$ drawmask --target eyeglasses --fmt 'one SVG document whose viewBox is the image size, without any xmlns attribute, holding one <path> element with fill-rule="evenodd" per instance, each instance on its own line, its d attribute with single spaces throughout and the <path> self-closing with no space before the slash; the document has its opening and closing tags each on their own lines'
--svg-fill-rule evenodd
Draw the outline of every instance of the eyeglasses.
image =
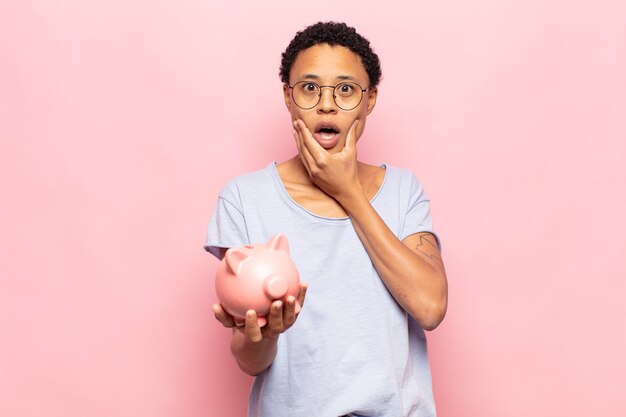
<svg viewBox="0 0 626 417">
<path fill-rule="evenodd" d="M 321 86 L 315 82 L 309 81 L 301 81 L 296 83 L 292 86 L 288 86 L 292 92 L 292 97 L 296 105 L 301 108 L 307 110 L 316 107 L 320 102 L 322 94 L 322 88 L 333 88 L 333 98 L 337 106 L 343 110 L 351 110 L 357 107 L 360 103 L 364 93 L 369 87 L 363 90 L 359 84 L 351 82 L 344 82 L 334 86 L 330 85 L 325 85 Z"/>
</svg>

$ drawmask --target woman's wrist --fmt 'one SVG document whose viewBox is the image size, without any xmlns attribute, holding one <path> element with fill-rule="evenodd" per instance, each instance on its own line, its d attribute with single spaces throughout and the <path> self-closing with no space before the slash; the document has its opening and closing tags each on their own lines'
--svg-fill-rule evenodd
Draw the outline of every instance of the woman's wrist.
<svg viewBox="0 0 626 417">
<path fill-rule="evenodd" d="M 257 375 L 270 366 L 276 356 L 277 350 L 278 335 L 265 337 L 258 342 L 252 341 L 239 331 L 233 332 L 233 339 L 231 343 L 231 351 L 239 366 L 243 371 L 250 375 Z"/>
</svg>

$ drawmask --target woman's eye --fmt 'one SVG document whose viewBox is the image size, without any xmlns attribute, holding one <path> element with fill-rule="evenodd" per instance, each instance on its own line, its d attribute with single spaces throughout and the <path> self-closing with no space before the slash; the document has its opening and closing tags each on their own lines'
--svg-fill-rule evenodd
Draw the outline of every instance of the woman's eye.
<svg viewBox="0 0 626 417">
<path fill-rule="evenodd" d="M 305 83 L 303 86 L 303 90 L 306 92 L 315 92 L 317 89 L 317 85 L 313 83 Z"/>
<path fill-rule="evenodd" d="M 349 84 L 340 84 L 338 88 L 340 94 L 344 95 L 352 93 L 353 89 L 353 87 Z"/>
</svg>

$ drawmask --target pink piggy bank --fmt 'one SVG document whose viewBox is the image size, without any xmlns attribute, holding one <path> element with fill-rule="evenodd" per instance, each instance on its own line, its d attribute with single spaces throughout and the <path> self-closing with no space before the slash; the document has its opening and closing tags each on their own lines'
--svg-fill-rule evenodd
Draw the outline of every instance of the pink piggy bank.
<svg viewBox="0 0 626 417">
<path fill-rule="evenodd" d="M 280 299 L 284 301 L 289 295 L 298 296 L 300 288 L 299 273 L 290 257 L 287 237 L 278 233 L 265 244 L 253 244 L 238 248 L 232 248 L 228 250 L 217 268 L 215 283 L 216 293 L 225 310 L 233 316 L 237 325 L 244 325 L 246 312 L 251 309 L 257 312 L 259 326 L 264 326 L 267 322 L 266 318 L 272 301 Z M 302 308 L 296 300 L 296 314 Z"/>
</svg>

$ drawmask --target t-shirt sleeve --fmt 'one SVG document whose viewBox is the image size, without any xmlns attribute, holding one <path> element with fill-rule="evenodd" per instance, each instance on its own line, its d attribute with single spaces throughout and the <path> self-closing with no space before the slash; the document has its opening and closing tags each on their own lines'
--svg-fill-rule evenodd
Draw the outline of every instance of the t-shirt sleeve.
<svg viewBox="0 0 626 417">
<path fill-rule="evenodd" d="M 220 248 L 225 248 L 240 247 L 249 243 L 249 239 L 246 226 L 245 219 L 241 205 L 236 197 L 237 193 L 231 191 L 233 187 L 230 183 L 222 191 L 219 196 L 208 227 L 206 240 L 203 248 L 221 260 L 220 252 Z"/>
<path fill-rule="evenodd" d="M 422 184 L 415 175 L 411 174 L 411 182 L 410 191 L 405 220 L 399 237 L 400 241 L 413 234 L 421 232 L 427 232 L 431 233 L 435 236 L 439 248 L 441 248 L 439 238 L 433 230 L 432 223 L 432 219 L 430 209 L 430 200 Z"/>
</svg>

